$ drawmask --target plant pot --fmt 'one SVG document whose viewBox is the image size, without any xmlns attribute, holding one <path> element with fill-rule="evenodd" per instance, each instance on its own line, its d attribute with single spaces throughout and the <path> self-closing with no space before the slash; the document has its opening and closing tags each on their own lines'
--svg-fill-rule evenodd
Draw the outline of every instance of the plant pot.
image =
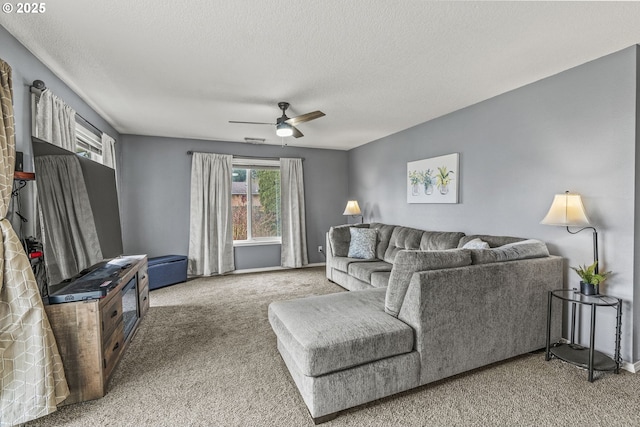
<svg viewBox="0 0 640 427">
<path fill-rule="evenodd" d="M 424 184 L 424 191 L 426 195 L 431 195 L 433 192 L 433 185 L 431 184 Z"/>
<path fill-rule="evenodd" d="M 596 295 L 599 293 L 598 290 L 598 286 L 593 284 L 587 283 L 580 281 L 580 292 L 584 295 Z"/>
</svg>

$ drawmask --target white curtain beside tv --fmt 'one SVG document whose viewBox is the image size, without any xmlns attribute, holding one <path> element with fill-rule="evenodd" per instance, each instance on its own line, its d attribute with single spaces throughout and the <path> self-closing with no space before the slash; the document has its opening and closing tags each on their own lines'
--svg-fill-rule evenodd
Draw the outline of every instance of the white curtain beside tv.
<svg viewBox="0 0 640 427">
<path fill-rule="evenodd" d="M 60 98 L 53 94 L 46 88 L 41 94 L 36 106 L 35 136 L 40 139 L 61 147 L 72 152 L 76 152 L 76 113 L 74 109 L 69 106 Z"/>
<path fill-rule="evenodd" d="M 225 155 L 209 153 L 193 153 L 191 179 L 190 234 L 188 256 L 188 271 L 190 275 L 206 276 L 225 273 L 235 270 L 233 246 L 233 224 L 231 200 L 232 172 L 233 168 L 231 155 Z"/>
<path fill-rule="evenodd" d="M 280 158 L 281 174 L 281 220 L 282 224 L 281 267 L 298 268 L 308 264 L 308 255 L 306 238 L 305 205 L 303 171 L 302 159 L 288 158 Z"/>
</svg>

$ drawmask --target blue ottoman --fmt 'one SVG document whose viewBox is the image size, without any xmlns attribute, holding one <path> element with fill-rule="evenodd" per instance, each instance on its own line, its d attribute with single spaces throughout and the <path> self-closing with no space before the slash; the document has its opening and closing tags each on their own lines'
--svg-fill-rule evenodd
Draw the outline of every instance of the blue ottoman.
<svg viewBox="0 0 640 427">
<path fill-rule="evenodd" d="M 151 290 L 178 283 L 187 281 L 187 257 L 180 255 L 167 255 L 165 256 L 155 257 L 148 260 L 149 290 Z"/>
</svg>

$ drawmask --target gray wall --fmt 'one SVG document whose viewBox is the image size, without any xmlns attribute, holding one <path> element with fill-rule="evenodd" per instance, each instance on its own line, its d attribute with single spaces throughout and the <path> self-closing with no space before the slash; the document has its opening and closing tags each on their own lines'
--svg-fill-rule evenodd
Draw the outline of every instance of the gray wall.
<svg viewBox="0 0 640 427">
<path fill-rule="evenodd" d="M 42 80 L 52 92 L 61 98 L 79 114 L 100 129 L 119 141 L 120 137 L 119 133 L 63 82 L 0 25 L 0 57 L 11 66 L 12 70 L 16 143 L 16 150 L 24 152 L 24 171 L 33 172 L 33 151 L 31 141 L 31 96 L 29 87 L 34 80 Z M 29 184 L 20 192 L 21 204 L 21 212 L 30 221 L 20 226 L 18 217 L 10 215 L 10 219 L 16 230 L 22 227 L 23 237 L 34 236 L 35 213 L 33 211 L 33 186 Z M 119 156 L 119 147 L 116 143 L 116 155 Z"/>
<path fill-rule="evenodd" d="M 317 252 L 317 245 L 324 245 L 324 237 L 330 226 L 343 223 L 346 219 L 342 215 L 347 198 L 347 152 L 342 151 L 260 145 L 254 145 L 232 142 L 209 141 L 122 135 L 123 158 L 120 183 L 124 249 L 126 253 L 146 253 L 152 256 L 171 254 L 186 255 L 188 251 L 191 156 L 186 155 L 188 150 L 226 154 L 265 157 L 303 157 L 306 206 L 307 239 L 310 263 L 325 262 L 324 255 Z M 262 245 L 238 247 L 234 250 L 237 270 L 280 266 L 280 245 Z"/>
<path fill-rule="evenodd" d="M 637 172 L 636 167 L 636 116 L 637 50 L 634 46 L 627 49 L 352 150 L 349 154 L 349 195 L 358 199 L 368 221 L 378 221 L 434 230 L 458 230 L 470 234 L 496 234 L 539 238 L 549 243 L 551 252 L 567 258 L 565 285 L 572 287 L 578 286 L 579 279 L 567 266 L 592 262 L 592 235 L 588 230 L 572 236 L 564 228 L 539 225 L 556 194 L 568 190 L 582 194 L 587 212 L 599 230 L 601 267 L 615 272 L 603 290 L 624 300 L 622 354 L 626 361 L 639 360 L 639 345 L 633 339 L 633 312 L 636 229 L 635 225 Z M 447 205 L 427 204 L 406 204 L 406 162 L 460 152 L 460 203 Z M 614 310 L 602 310 L 598 315 L 597 348 L 613 354 Z"/>
</svg>

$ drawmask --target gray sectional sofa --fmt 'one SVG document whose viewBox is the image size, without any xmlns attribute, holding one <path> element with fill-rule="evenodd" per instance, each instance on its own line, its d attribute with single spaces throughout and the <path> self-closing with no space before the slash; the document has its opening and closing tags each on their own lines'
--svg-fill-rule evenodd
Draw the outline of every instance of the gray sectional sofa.
<svg viewBox="0 0 640 427">
<path fill-rule="evenodd" d="M 376 235 L 370 259 L 348 257 L 354 245 L 350 240 L 353 226 L 333 227 L 328 233 L 327 256 L 327 278 L 352 291 L 270 303 L 268 319 L 277 337 L 278 349 L 314 421 L 318 423 L 332 419 L 339 411 L 545 347 L 546 337 L 546 311 L 547 291 L 563 287 L 563 259 L 549 254 L 543 242 L 510 237 L 490 236 L 466 236 L 462 233 L 428 231 L 376 223 L 357 226 L 373 230 L 366 233 Z M 552 336 L 559 339 L 561 321 L 554 318 Z"/>
</svg>

